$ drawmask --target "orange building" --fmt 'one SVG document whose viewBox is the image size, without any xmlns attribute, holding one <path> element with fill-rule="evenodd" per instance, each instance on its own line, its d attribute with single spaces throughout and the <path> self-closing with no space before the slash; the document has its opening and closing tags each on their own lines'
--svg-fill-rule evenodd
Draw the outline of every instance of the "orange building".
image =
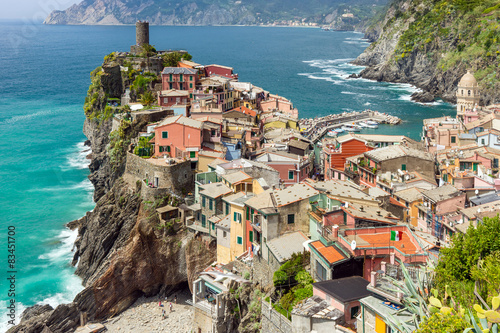
<svg viewBox="0 0 500 333">
<path fill-rule="evenodd" d="M 323 147 L 325 166 L 324 168 L 325 172 L 325 180 L 334 179 L 341 179 L 341 173 L 344 169 L 346 158 L 358 155 L 374 149 L 373 147 L 368 146 L 366 141 L 360 138 L 350 135 L 346 135 L 335 139 L 327 139 L 323 140 Z"/>
</svg>

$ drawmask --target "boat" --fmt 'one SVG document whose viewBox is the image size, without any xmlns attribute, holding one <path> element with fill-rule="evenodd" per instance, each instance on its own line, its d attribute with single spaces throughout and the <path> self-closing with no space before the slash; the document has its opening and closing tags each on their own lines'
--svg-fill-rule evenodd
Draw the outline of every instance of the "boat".
<svg viewBox="0 0 500 333">
<path fill-rule="evenodd" d="M 332 130 L 328 131 L 327 135 L 331 137 L 333 137 L 337 135 L 337 132 L 335 130 Z"/>
<path fill-rule="evenodd" d="M 333 130 L 337 133 L 342 133 L 345 131 L 341 128 L 337 128 Z"/>
<path fill-rule="evenodd" d="M 362 128 L 358 126 L 353 124 L 354 125 L 346 125 L 342 126 L 342 128 L 344 131 L 353 132 L 359 132 L 361 129 Z"/>
<path fill-rule="evenodd" d="M 365 121 L 366 124 L 371 125 L 378 125 L 379 123 L 375 121 L 371 120 L 369 120 Z"/>
<path fill-rule="evenodd" d="M 378 128 L 378 124 L 370 124 L 366 123 L 366 127 L 369 128 L 374 129 Z"/>
<path fill-rule="evenodd" d="M 357 123 L 357 125 L 362 127 L 363 128 L 369 128 L 369 125 L 366 123 L 362 121 L 361 121 Z"/>
</svg>

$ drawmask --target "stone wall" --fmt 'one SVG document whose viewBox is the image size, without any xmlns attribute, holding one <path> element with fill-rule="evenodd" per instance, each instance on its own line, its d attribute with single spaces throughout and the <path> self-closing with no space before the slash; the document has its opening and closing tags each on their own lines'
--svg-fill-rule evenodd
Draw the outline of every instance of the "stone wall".
<svg viewBox="0 0 500 333">
<path fill-rule="evenodd" d="M 131 153 L 127 152 L 126 173 L 130 174 L 140 180 L 148 179 L 149 182 L 153 182 L 156 177 L 158 178 L 158 188 L 163 189 L 167 188 L 172 192 L 178 195 L 184 195 L 194 190 L 194 179 L 190 161 L 184 161 L 170 165 L 158 165 Z"/>
<path fill-rule="evenodd" d="M 288 333 L 292 332 L 292 325 L 291 321 L 273 309 L 270 304 L 263 300 L 262 303 L 261 310 L 262 317 L 261 321 L 262 325 L 262 332 L 271 333 Z"/>
<path fill-rule="evenodd" d="M 237 271 L 242 275 L 246 272 L 250 272 L 250 279 L 255 283 L 260 284 L 261 288 L 269 288 L 273 286 L 273 277 L 274 271 L 261 256 L 254 256 L 252 260 L 245 263 L 240 260 L 233 261 L 233 264 Z"/>
</svg>

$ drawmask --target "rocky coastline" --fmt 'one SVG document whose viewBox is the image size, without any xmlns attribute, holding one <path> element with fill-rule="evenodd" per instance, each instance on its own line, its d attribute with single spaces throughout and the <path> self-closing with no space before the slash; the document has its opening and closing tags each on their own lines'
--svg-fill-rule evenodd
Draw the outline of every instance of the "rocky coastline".
<svg viewBox="0 0 500 333">
<path fill-rule="evenodd" d="M 95 208 L 80 219 L 67 223 L 69 229 L 79 229 L 72 264 L 76 266 L 75 274 L 82 278 L 84 288 L 70 304 L 61 304 L 54 309 L 47 305 L 36 305 L 27 309 L 23 314 L 19 325 L 9 328 L 8 333 L 22 332 L 27 333 L 43 332 L 62 333 L 74 331 L 80 324 L 82 314 L 89 322 L 102 321 L 119 314 L 128 308 L 141 297 L 164 296 L 176 289 L 190 287 L 196 274 L 215 260 L 215 244 L 206 242 L 183 231 L 166 236 L 164 232 L 155 228 L 151 221 L 157 215 L 151 213 L 150 208 L 141 198 L 135 184 L 130 184 L 123 176 L 125 168 L 123 159 L 122 165 L 111 165 L 108 147 L 113 120 L 99 120 L 86 117 L 83 130 L 92 149 L 89 178 L 94 186 Z M 132 133 L 143 124 L 133 123 L 131 129 Z"/>
<path fill-rule="evenodd" d="M 436 98 L 440 98 L 447 102 L 456 103 L 455 89 L 460 79 L 468 70 L 475 71 L 483 70 L 491 64 L 491 59 L 487 58 L 457 61 L 453 66 L 448 66 L 445 60 L 453 54 L 458 54 L 461 47 L 467 47 L 467 43 L 473 44 L 473 40 L 462 40 L 460 28 L 454 27 L 455 21 L 451 20 L 443 20 L 438 31 L 424 42 L 405 48 L 410 42 L 405 41 L 410 37 L 405 33 L 414 28 L 414 22 L 419 22 L 419 26 L 433 25 L 423 19 L 430 9 L 417 1 L 403 0 L 405 1 L 394 1 L 388 9 L 384 17 L 366 30 L 365 37 L 373 43 L 360 55 L 352 63 L 356 65 L 365 66 L 358 76 L 362 78 L 379 81 L 411 84 L 424 91 L 412 97 L 414 101 L 426 103 L 431 102 Z M 480 81 L 482 96 L 481 100 L 483 105 L 488 105 L 494 103 L 500 99 L 500 94 L 498 88 L 486 81 Z M 445 31 L 449 31 L 448 36 Z"/>
</svg>

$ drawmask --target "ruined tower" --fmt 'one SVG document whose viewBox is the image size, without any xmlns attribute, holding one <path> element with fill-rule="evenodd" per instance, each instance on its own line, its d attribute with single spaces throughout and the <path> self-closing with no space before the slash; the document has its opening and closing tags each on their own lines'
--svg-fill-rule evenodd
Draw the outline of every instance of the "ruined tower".
<svg viewBox="0 0 500 333">
<path fill-rule="evenodd" d="M 131 47 L 131 53 L 134 54 L 138 54 L 142 52 L 142 46 L 145 44 L 149 44 L 149 22 L 145 21 L 137 21 L 136 26 L 136 44 L 132 46 Z"/>
</svg>

